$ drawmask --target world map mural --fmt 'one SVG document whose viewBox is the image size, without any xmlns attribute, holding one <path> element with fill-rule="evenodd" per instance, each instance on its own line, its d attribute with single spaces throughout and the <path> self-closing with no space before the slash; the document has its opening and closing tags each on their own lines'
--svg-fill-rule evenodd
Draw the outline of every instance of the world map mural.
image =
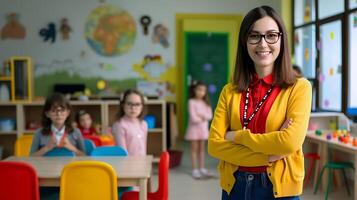
<svg viewBox="0 0 357 200">
<path fill-rule="evenodd" d="M 116 6 L 108 5 L 98 7 L 91 12 L 88 17 L 85 24 L 85 37 L 88 43 L 93 50 L 97 53 L 104 56 L 110 56 L 108 57 L 118 56 L 129 51 L 133 45 L 136 35 L 136 26 L 135 21 L 129 13 L 121 8 Z"/>
</svg>

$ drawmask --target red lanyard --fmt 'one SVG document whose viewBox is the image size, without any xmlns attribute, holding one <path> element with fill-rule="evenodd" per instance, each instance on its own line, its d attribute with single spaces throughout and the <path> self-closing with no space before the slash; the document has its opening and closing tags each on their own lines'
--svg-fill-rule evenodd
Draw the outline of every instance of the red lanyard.
<svg viewBox="0 0 357 200">
<path fill-rule="evenodd" d="M 244 105 L 243 123 L 243 129 L 246 129 L 251 120 L 252 120 L 261 107 L 262 105 L 271 93 L 273 88 L 273 86 L 272 85 L 263 97 L 256 106 L 252 114 L 247 119 L 247 114 L 248 106 L 250 91 L 249 86 L 246 90 L 246 95 Z"/>
</svg>

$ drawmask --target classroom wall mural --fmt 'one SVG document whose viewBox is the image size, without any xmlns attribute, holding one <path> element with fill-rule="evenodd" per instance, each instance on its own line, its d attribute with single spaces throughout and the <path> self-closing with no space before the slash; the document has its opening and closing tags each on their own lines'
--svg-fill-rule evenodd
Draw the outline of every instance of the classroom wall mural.
<svg viewBox="0 0 357 200">
<path fill-rule="evenodd" d="M 73 83 L 84 83 L 88 93 L 95 95 L 116 95 L 128 88 L 139 88 L 148 95 L 155 96 L 171 101 L 175 101 L 177 68 L 182 66 L 175 66 L 175 44 L 175 13 L 226 13 L 231 14 L 240 13 L 244 14 L 250 9 L 264 3 L 280 9 L 280 2 L 273 0 L 253 0 L 248 3 L 242 0 L 235 1 L 229 0 L 224 0 L 217 2 L 206 0 L 200 0 L 193 2 L 154 0 L 149 2 L 142 0 L 88 0 L 84 2 L 80 0 L 67 0 L 57 1 L 35 0 L 28 1 L 16 0 L 5 0 L 0 9 L 0 26 L 1 30 L 0 51 L 0 75 L 3 70 L 3 62 L 13 56 L 30 56 L 33 61 L 34 86 L 35 98 L 39 96 L 46 96 L 54 90 L 54 84 Z M 97 82 L 106 83 L 104 88 L 97 88 Z M 8 28 L 10 24 L 15 24 L 15 28 Z"/>
<path fill-rule="evenodd" d="M 1 32 L 1 38 L 2 40 L 7 39 L 24 39 L 26 36 L 26 30 L 24 26 L 19 22 L 19 14 L 14 12 L 12 13 L 7 14 L 6 19 L 6 24 L 2 27 Z"/>
<path fill-rule="evenodd" d="M 144 79 L 137 82 L 137 87 L 144 95 L 149 96 L 157 96 L 164 99 L 171 101 L 175 101 L 175 87 L 176 81 L 175 79 L 176 69 L 171 63 L 163 61 L 160 55 L 146 55 L 141 62 L 133 65 L 133 70 L 141 75 L 140 76 Z"/>
<path fill-rule="evenodd" d="M 56 22 L 49 22 L 49 23 L 42 28 L 41 28 L 39 32 L 39 36 L 42 38 L 43 42 L 47 42 L 54 43 L 56 41 L 57 33 L 57 27 L 55 23 Z"/>
<path fill-rule="evenodd" d="M 128 52 L 132 48 L 136 35 L 136 26 L 135 22 L 129 13 L 121 8 L 117 6 L 109 5 L 104 5 L 98 7 L 91 12 L 86 21 L 85 28 L 85 37 L 88 43 L 93 50 L 100 55 L 109 56 L 117 56 Z"/>
</svg>

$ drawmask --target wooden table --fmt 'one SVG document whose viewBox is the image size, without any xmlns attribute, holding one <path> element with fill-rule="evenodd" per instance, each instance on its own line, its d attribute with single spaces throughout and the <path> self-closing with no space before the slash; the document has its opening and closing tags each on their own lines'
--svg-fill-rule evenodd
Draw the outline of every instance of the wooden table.
<svg viewBox="0 0 357 200">
<path fill-rule="evenodd" d="M 116 172 L 118 179 L 118 186 L 139 186 L 139 200 L 147 200 L 147 182 L 151 174 L 153 156 L 144 156 L 112 157 L 67 157 L 18 157 L 12 156 L 8 158 L 7 157 L 6 161 L 15 161 L 28 163 L 34 167 L 36 171 L 39 178 L 39 186 L 60 186 L 60 177 L 62 170 L 66 164 L 75 161 L 93 160 L 106 162 L 112 166 Z"/>
<path fill-rule="evenodd" d="M 354 166 L 356 170 L 354 170 L 354 199 L 357 200 L 357 148 L 350 143 L 346 144 L 342 142 L 340 142 L 336 139 L 327 140 L 326 137 L 326 132 L 331 133 L 333 132 L 331 131 L 323 131 L 323 134 L 320 136 L 316 135 L 314 131 L 308 131 L 307 135 L 306 136 L 306 141 L 314 143 L 318 145 L 318 154 L 320 155 L 320 159 L 319 166 L 317 164 L 315 168 L 320 169 L 322 170 L 322 166 L 326 163 L 328 162 L 328 148 L 331 148 L 339 150 L 353 155 L 354 157 Z M 323 188 L 326 188 L 327 180 L 327 173 L 324 173 L 324 174 L 322 182 Z M 320 170 L 315 170 L 316 173 Z M 317 179 L 317 176 L 314 177 Z M 314 183 L 316 182 L 314 179 Z"/>
</svg>

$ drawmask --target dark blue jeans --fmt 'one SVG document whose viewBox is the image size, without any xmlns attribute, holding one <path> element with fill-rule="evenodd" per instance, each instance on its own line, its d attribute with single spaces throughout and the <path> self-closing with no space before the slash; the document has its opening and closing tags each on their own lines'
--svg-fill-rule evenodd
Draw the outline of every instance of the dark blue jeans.
<svg viewBox="0 0 357 200">
<path fill-rule="evenodd" d="M 254 173 L 237 171 L 234 175 L 236 180 L 229 196 L 226 191 L 222 190 L 222 200 L 276 200 L 274 199 L 283 200 L 299 200 L 298 196 L 275 198 L 273 194 L 273 187 L 266 173 Z"/>
</svg>

